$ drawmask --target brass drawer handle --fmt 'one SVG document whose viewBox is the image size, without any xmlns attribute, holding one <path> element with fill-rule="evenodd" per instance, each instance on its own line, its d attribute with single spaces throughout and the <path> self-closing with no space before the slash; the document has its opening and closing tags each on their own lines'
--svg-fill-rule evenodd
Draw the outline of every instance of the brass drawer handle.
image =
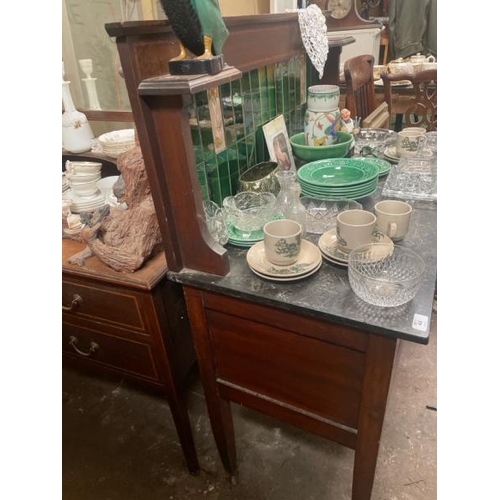
<svg viewBox="0 0 500 500">
<path fill-rule="evenodd" d="M 79 349 L 76 344 L 78 343 L 78 339 L 74 336 L 70 336 L 70 340 L 69 343 L 77 353 L 83 356 L 88 357 L 92 356 L 99 348 L 98 344 L 94 342 L 90 342 L 90 347 L 88 352 L 84 352 Z"/>
<path fill-rule="evenodd" d="M 62 310 L 65 311 L 70 312 L 74 310 L 78 307 L 78 305 L 82 304 L 83 300 L 80 295 L 74 294 L 73 299 L 70 305 L 71 306 L 62 306 Z"/>
</svg>

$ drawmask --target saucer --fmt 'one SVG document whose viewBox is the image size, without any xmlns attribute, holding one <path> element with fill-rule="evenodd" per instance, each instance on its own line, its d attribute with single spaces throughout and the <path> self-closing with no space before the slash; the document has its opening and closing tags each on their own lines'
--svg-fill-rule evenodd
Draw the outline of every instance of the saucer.
<svg viewBox="0 0 500 500">
<path fill-rule="evenodd" d="M 321 252 L 317 246 L 306 240 L 302 239 L 301 248 L 297 261 L 293 264 L 286 266 L 275 265 L 268 261 L 265 255 L 264 242 L 261 241 L 253 245 L 247 252 L 247 263 L 253 271 L 267 277 L 275 278 L 279 280 L 298 277 L 309 273 L 317 268 L 321 264 L 322 260 Z"/>
<path fill-rule="evenodd" d="M 322 254 L 323 259 L 334 264 L 344 267 L 348 267 L 348 265 L 347 261 L 334 259 L 323 252 L 321 252 Z"/>
<path fill-rule="evenodd" d="M 388 146 L 384 151 L 384 156 L 385 156 L 391 160 L 395 161 L 399 161 L 401 158 L 401 156 L 397 154 L 396 147 L 394 146 Z M 433 152 L 429 149 L 424 148 L 421 153 L 420 156 L 425 157 L 431 157 Z"/>
<path fill-rule="evenodd" d="M 322 255 L 334 262 L 346 266 L 348 263 L 349 252 L 347 253 L 338 248 L 337 241 L 336 228 L 328 231 L 321 236 L 318 243 Z M 372 243 L 391 243 L 393 246 L 393 241 L 387 236 L 377 231 L 377 233 L 372 236 Z"/>
<path fill-rule="evenodd" d="M 337 247 L 337 243 L 336 228 L 335 228 L 326 232 L 319 238 L 318 245 L 323 255 L 327 258 L 334 261 L 340 264 L 347 265 L 348 259 L 348 254 L 341 250 Z"/>
<path fill-rule="evenodd" d="M 264 274 L 260 273 L 251 267 L 252 272 L 258 276 L 265 279 L 278 282 L 284 282 L 300 280 L 310 276 L 318 271 L 321 267 L 322 261 L 320 261 L 318 265 L 307 273 L 296 276 L 284 277 L 274 277 Z"/>
</svg>

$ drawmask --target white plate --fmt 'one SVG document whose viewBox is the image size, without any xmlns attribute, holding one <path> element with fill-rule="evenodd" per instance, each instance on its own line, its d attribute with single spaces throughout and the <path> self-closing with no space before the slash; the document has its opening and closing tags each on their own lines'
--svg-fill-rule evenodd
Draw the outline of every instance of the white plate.
<svg viewBox="0 0 500 500">
<path fill-rule="evenodd" d="M 119 148 L 124 143 L 128 143 L 130 142 L 134 143 L 135 139 L 135 129 L 124 129 L 120 130 L 113 131 L 103 134 L 98 137 L 98 141 L 107 147 L 108 146 L 114 147 L 115 146 Z"/>
<path fill-rule="evenodd" d="M 119 176 L 111 176 L 102 178 L 98 181 L 97 180 L 97 185 L 100 189 L 103 194 L 106 195 L 112 194 L 112 190 L 115 183 L 118 180 Z"/>
<path fill-rule="evenodd" d="M 304 275 L 315 269 L 321 264 L 322 258 L 321 253 L 318 247 L 309 241 L 302 239 L 301 248 L 298 259 L 294 264 L 286 266 L 273 265 L 265 256 L 264 241 L 261 241 L 253 245 L 247 252 L 247 262 L 251 269 L 263 275 L 280 280 Z"/>
<path fill-rule="evenodd" d="M 396 147 L 394 146 L 388 146 L 384 151 L 384 156 L 385 156 L 391 160 L 395 161 L 399 161 L 401 158 L 397 153 Z M 426 157 L 431 157 L 433 152 L 429 149 L 424 148 L 421 153 L 421 156 Z"/>
<path fill-rule="evenodd" d="M 337 260 L 333 258 L 322 252 L 322 255 L 323 259 L 327 261 L 343 267 L 348 267 L 348 263 L 342 260 Z"/>
<path fill-rule="evenodd" d="M 323 234 L 318 241 L 318 245 L 322 255 L 333 260 L 336 263 L 347 265 L 349 254 L 339 249 L 337 245 L 337 237 L 336 233 L 337 229 L 335 228 Z M 393 243 L 389 237 L 379 232 L 372 236 L 372 243 Z"/>
<path fill-rule="evenodd" d="M 321 266 L 322 260 L 315 268 L 304 274 L 298 276 L 284 277 L 274 277 L 264 274 L 260 273 L 256 270 L 250 266 L 249 266 L 253 273 L 262 278 L 274 281 L 284 282 L 300 280 L 310 276 L 319 270 Z"/>
</svg>

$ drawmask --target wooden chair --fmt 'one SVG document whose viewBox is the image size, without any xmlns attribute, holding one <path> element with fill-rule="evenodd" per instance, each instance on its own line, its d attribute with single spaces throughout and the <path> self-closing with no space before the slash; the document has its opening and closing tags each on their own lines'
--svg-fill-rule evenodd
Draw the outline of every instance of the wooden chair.
<svg viewBox="0 0 500 500">
<path fill-rule="evenodd" d="M 391 116 L 396 112 L 392 109 L 393 105 L 392 88 L 391 82 L 395 81 L 408 80 L 413 84 L 413 91 L 408 104 L 402 112 L 405 126 L 417 126 L 425 128 L 429 131 L 433 131 L 437 130 L 437 69 L 430 69 L 421 71 L 414 74 L 398 74 L 382 73 L 381 77 L 384 83 L 384 90 L 385 100 L 389 105 L 389 112 Z M 399 109 L 397 113 L 402 113 Z"/>
<path fill-rule="evenodd" d="M 346 107 L 351 111 L 351 118 L 360 117 L 363 128 L 373 127 L 373 123 L 377 123 L 375 128 L 387 128 L 389 125 L 389 116 L 387 104 L 378 105 L 375 92 L 373 70 L 374 62 L 374 58 L 370 53 L 347 59 L 344 64 L 344 71 L 346 87 Z M 367 116 L 370 119 L 365 123 Z"/>
</svg>

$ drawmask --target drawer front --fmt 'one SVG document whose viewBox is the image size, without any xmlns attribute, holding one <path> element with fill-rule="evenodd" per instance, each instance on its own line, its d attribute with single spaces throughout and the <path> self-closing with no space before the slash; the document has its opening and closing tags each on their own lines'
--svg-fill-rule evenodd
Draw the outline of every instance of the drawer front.
<svg viewBox="0 0 500 500">
<path fill-rule="evenodd" d="M 62 299 L 63 313 L 112 323 L 116 325 L 142 330 L 145 330 L 140 311 L 139 296 L 133 293 L 125 291 L 108 289 L 104 287 L 87 286 L 84 284 L 79 284 L 63 280 L 62 287 Z"/>
<path fill-rule="evenodd" d="M 124 372 L 125 374 L 154 381 L 158 380 L 158 374 L 156 370 L 150 347 L 148 344 L 110 335 L 98 330 L 63 323 L 62 330 L 62 348 L 64 354 L 87 361 L 89 365 L 96 364 Z"/>
<path fill-rule="evenodd" d="M 303 336 L 290 331 L 240 318 L 216 311 L 207 311 L 207 315 L 216 367 L 216 375 L 218 379 L 264 395 L 272 399 L 294 406 L 354 428 L 357 426 L 364 370 L 364 354 L 355 350 L 346 348 L 316 339 Z"/>
</svg>

